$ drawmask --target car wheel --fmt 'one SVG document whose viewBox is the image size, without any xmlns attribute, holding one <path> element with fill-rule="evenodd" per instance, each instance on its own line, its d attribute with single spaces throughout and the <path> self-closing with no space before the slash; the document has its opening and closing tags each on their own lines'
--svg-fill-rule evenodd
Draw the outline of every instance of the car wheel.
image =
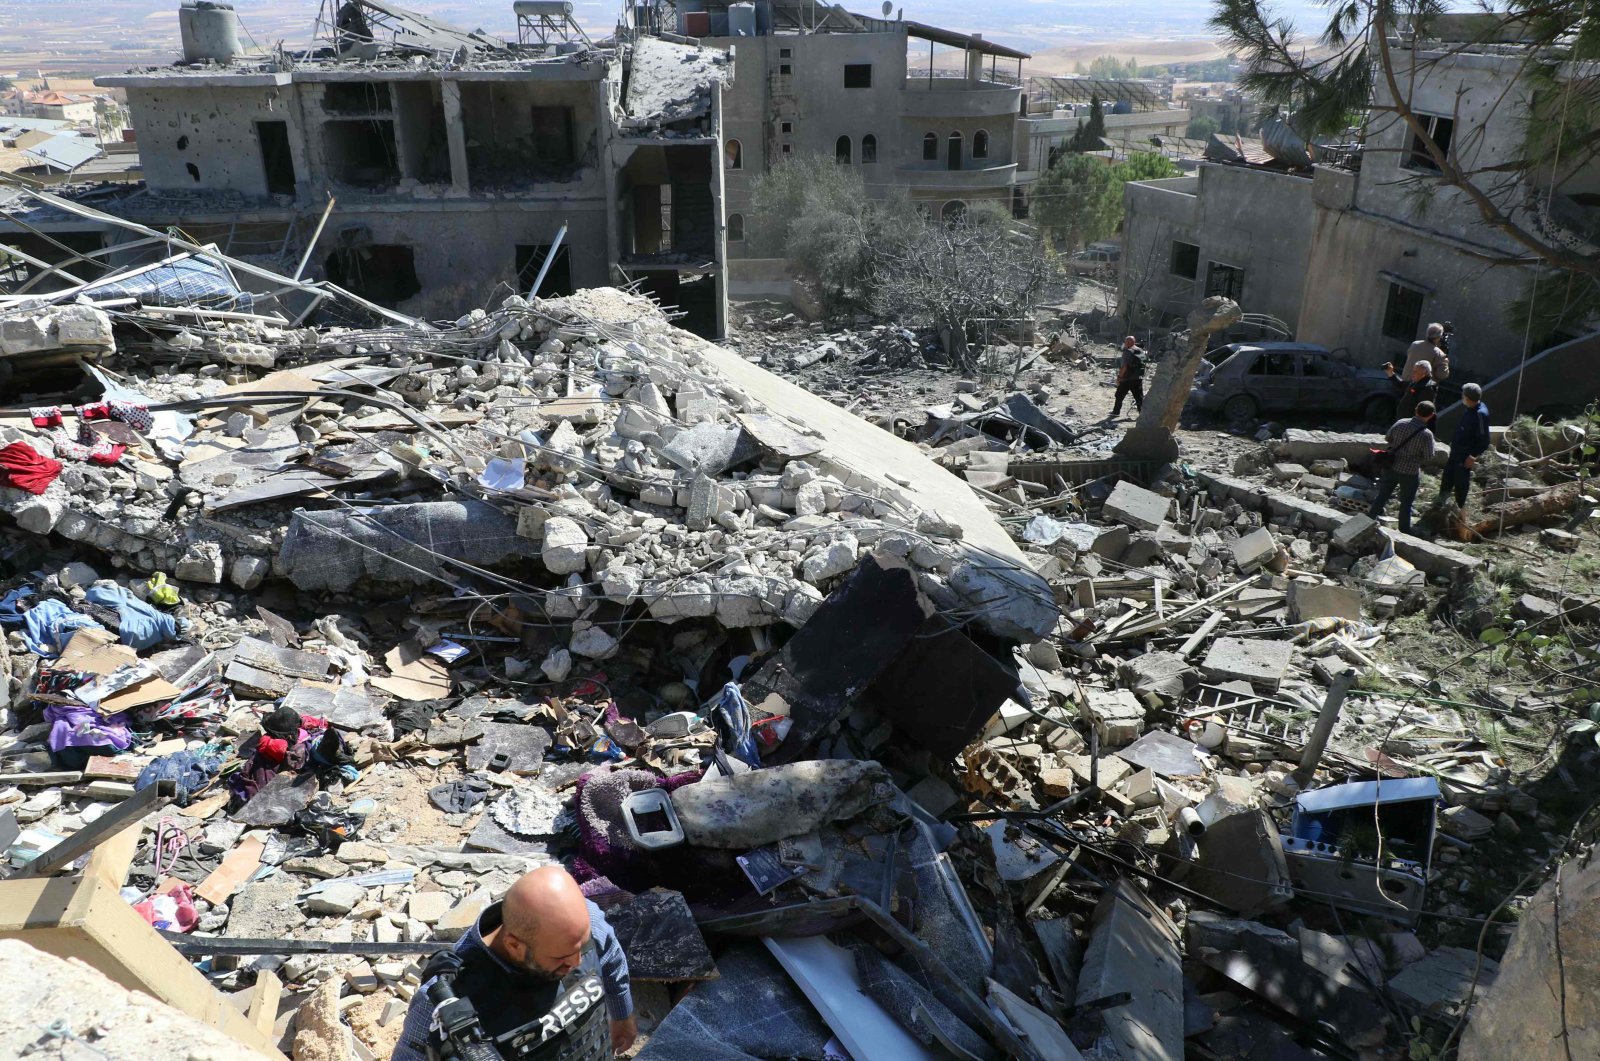
<svg viewBox="0 0 1600 1061">
<path fill-rule="evenodd" d="M 1239 421 L 1253 419 L 1257 416 L 1258 404 L 1254 398 L 1246 394 L 1237 394 L 1227 399 L 1222 407 L 1222 412 L 1225 419 L 1229 421 Z"/>
<path fill-rule="evenodd" d="M 1394 399 L 1382 396 L 1376 396 L 1367 400 L 1362 406 L 1362 416 L 1365 421 L 1385 425 L 1392 423 L 1397 417 L 1397 403 Z"/>
</svg>

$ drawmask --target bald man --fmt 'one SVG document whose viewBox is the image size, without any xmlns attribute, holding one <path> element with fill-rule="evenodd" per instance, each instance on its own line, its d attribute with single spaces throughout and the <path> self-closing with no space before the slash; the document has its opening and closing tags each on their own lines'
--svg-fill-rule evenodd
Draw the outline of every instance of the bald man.
<svg viewBox="0 0 1600 1061">
<path fill-rule="evenodd" d="M 474 926 L 458 941 L 452 953 L 460 960 L 453 993 L 470 1001 L 490 1038 L 531 1023 L 530 1032 L 499 1050 L 507 1060 L 556 1061 L 569 1057 L 589 1057 L 596 1040 L 606 1033 L 600 1023 L 602 1011 L 609 1019 L 610 1048 L 617 1054 L 628 1049 L 636 1035 L 626 959 L 600 909 L 585 898 L 573 878 L 561 866 L 548 866 L 526 874 L 512 885 L 503 900 L 486 908 Z M 435 1008 L 427 989 L 435 980 L 430 977 L 414 994 L 392 1061 L 433 1061 L 442 1056 L 433 1025 Z M 604 1010 L 594 1004 L 604 998 Z"/>
</svg>

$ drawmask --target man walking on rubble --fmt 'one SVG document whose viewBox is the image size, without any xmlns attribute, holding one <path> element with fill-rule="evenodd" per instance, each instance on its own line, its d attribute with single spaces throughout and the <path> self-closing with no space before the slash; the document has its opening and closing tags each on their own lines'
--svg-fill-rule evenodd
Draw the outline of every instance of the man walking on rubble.
<svg viewBox="0 0 1600 1061">
<path fill-rule="evenodd" d="M 1115 419 L 1120 416 L 1125 396 L 1131 394 L 1137 411 L 1142 411 L 1143 394 L 1144 350 L 1136 345 L 1136 337 L 1129 335 L 1123 341 L 1116 381 L 1114 404 L 1110 419 Z"/>
<path fill-rule="evenodd" d="M 1488 448 L 1490 441 L 1488 406 L 1481 400 L 1481 387 L 1474 383 L 1465 383 L 1461 389 L 1461 400 L 1465 410 L 1457 422 L 1451 443 L 1449 457 L 1442 472 L 1440 488 L 1436 504 L 1442 502 L 1453 489 L 1457 506 L 1464 511 L 1471 483 L 1471 477 L 1479 456 Z"/>
<path fill-rule="evenodd" d="M 501 901 L 488 906 L 451 951 L 434 955 L 423 972 L 424 982 L 414 993 L 392 1061 L 436 1061 L 451 1054 L 441 1019 L 450 1003 L 437 999 L 441 986 L 472 1005 L 484 1033 L 491 1039 L 519 1028 L 517 1056 L 532 1061 L 587 1060 L 602 1055 L 609 1017 L 609 1047 L 614 1054 L 626 1051 L 636 1037 L 627 961 L 601 910 L 585 897 L 572 877 L 560 866 L 546 866 L 518 878 Z"/>
<path fill-rule="evenodd" d="M 1435 443 L 1430 426 L 1436 412 L 1431 402 L 1425 401 L 1417 404 L 1414 415 L 1397 421 L 1390 427 L 1386 435 L 1389 445 L 1384 453 L 1389 466 L 1382 470 L 1377 496 L 1368 512 L 1368 517 L 1376 521 L 1380 518 L 1392 494 L 1398 489 L 1400 503 L 1398 517 L 1400 533 L 1410 534 L 1413 505 L 1419 487 L 1421 466 L 1434 455 Z"/>
</svg>

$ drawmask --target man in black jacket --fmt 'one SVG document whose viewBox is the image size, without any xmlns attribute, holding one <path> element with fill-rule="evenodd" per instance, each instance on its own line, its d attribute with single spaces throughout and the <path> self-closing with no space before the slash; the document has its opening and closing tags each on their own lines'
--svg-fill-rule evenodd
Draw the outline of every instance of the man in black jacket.
<svg viewBox="0 0 1600 1061">
<path fill-rule="evenodd" d="M 1135 404 L 1136 411 L 1142 411 L 1144 362 L 1143 357 L 1144 351 L 1136 345 L 1135 336 L 1126 336 L 1123 343 L 1116 381 L 1116 389 L 1111 419 L 1119 418 L 1125 396 L 1131 394 Z"/>
<path fill-rule="evenodd" d="M 1476 465 L 1477 457 L 1487 449 L 1490 442 L 1489 411 L 1482 399 L 1480 385 L 1466 382 L 1461 389 L 1461 399 L 1465 410 L 1457 423 L 1450 446 L 1450 454 L 1442 473 L 1438 501 L 1442 502 L 1453 489 L 1457 507 L 1464 509 L 1471 484 L 1471 474 Z"/>
<path fill-rule="evenodd" d="M 1426 360 L 1419 360 L 1413 364 L 1409 381 L 1398 376 L 1392 363 L 1385 363 L 1384 368 L 1391 382 L 1401 389 L 1397 405 L 1397 413 L 1402 418 L 1411 416 L 1419 403 L 1426 402 L 1437 408 L 1438 383 L 1433 376 L 1431 363 Z"/>
</svg>

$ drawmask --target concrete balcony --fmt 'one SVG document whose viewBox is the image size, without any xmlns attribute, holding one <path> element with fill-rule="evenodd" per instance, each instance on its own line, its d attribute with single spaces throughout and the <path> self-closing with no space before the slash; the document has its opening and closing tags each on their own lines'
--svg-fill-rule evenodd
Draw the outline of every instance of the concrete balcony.
<svg viewBox="0 0 1600 1061">
<path fill-rule="evenodd" d="M 896 182 L 912 189 L 959 191 L 989 190 L 1006 188 L 1014 183 L 1017 167 L 1015 163 L 980 167 L 969 166 L 956 170 L 946 169 L 943 162 L 897 167 Z"/>
<path fill-rule="evenodd" d="M 1022 88 L 989 81 L 971 82 L 963 78 L 924 77 L 907 77 L 902 95 L 902 116 L 906 118 L 977 118 L 1018 114 Z"/>
</svg>

